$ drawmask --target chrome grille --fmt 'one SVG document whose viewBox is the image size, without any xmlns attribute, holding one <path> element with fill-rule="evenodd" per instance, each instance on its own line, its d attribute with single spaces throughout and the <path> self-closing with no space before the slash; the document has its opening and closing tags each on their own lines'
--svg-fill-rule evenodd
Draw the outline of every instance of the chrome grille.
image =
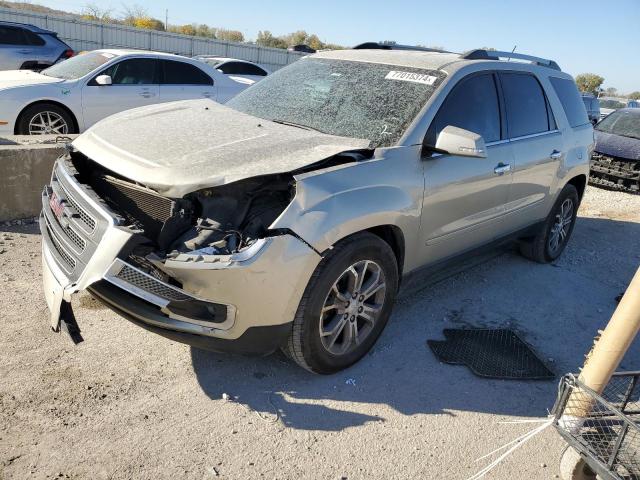
<svg viewBox="0 0 640 480">
<path fill-rule="evenodd" d="M 65 194 L 66 198 L 69 203 L 79 215 L 80 219 L 88 228 L 90 232 L 94 230 L 96 225 L 95 219 L 91 217 L 84 208 L 83 208 L 78 204 L 64 187 L 65 186 L 61 186 L 61 187 Z"/>
<path fill-rule="evenodd" d="M 75 260 L 64 248 L 52 232 L 51 227 L 47 224 L 47 232 L 53 246 L 55 250 L 60 257 L 71 270 L 75 269 L 76 264 Z"/>
<path fill-rule="evenodd" d="M 194 298 L 183 293 L 178 289 L 162 282 L 138 270 L 133 268 L 126 264 L 122 264 L 122 267 L 115 277 L 142 290 L 152 293 L 152 294 L 165 299 L 175 301 L 185 301 Z"/>
<path fill-rule="evenodd" d="M 50 186 L 45 187 L 42 196 L 42 203 L 41 230 L 44 240 L 48 245 L 61 269 L 65 270 L 68 280 L 75 280 L 79 278 L 93 255 L 109 224 L 107 211 L 100 210 L 97 203 L 91 200 L 91 192 L 78 182 L 71 170 L 66 164 L 64 159 L 59 159 L 55 164 Z"/>
</svg>

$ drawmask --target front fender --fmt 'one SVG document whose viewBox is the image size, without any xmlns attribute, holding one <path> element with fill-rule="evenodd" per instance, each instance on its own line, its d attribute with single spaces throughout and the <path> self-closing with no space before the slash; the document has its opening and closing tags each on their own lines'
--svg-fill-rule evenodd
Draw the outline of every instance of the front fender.
<svg viewBox="0 0 640 480">
<path fill-rule="evenodd" d="M 415 250 L 419 225 L 424 188 L 423 164 L 419 161 L 419 147 L 396 147 L 377 151 L 372 159 L 308 173 L 296 177 L 296 194 L 292 202 L 272 225 L 272 229 L 288 229 L 294 232 L 319 252 L 325 251 L 341 239 L 357 232 L 381 225 L 392 225 L 400 228 L 405 238 L 405 249 L 408 254 Z"/>
</svg>

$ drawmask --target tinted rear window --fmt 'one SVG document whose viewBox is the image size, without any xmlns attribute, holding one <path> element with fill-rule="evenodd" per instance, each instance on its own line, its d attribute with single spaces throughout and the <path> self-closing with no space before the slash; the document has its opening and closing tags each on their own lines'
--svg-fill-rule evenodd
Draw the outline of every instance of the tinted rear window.
<svg viewBox="0 0 640 480">
<path fill-rule="evenodd" d="M 544 132 L 555 127 L 548 111 L 546 97 L 537 79 L 533 75 L 514 73 L 501 73 L 500 77 L 505 99 L 509 137 L 514 138 Z"/>
<path fill-rule="evenodd" d="M 29 44 L 24 34 L 22 29 L 14 27 L 0 26 L 0 44 L 15 45 L 27 45 Z"/>
<path fill-rule="evenodd" d="M 575 82 L 571 80 L 554 77 L 550 77 L 550 81 L 554 89 L 560 100 L 571 127 L 587 124 L 589 121 L 585 107 Z"/>
<path fill-rule="evenodd" d="M 177 85 L 212 85 L 214 80 L 210 77 L 197 67 L 189 63 L 166 60 L 162 60 L 163 71 L 162 84 Z"/>
</svg>

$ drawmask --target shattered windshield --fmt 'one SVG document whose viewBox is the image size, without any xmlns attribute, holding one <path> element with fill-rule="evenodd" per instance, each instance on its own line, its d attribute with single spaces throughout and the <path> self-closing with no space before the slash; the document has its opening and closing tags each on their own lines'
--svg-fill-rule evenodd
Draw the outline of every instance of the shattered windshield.
<svg viewBox="0 0 640 480">
<path fill-rule="evenodd" d="M 81 78 L 104 64 L 118 55 L 108 52 L 100 52 L 96 51 L 82 54 L 73 57 L 56 64 L 42 71 L 41 74 L 53 77 L 69 80 L 73 80 Z"/>
<path fill-rule="evenodd" d="M 640 139 L 640 114 L 633 112 L 620 110 L 612 113 L 599 122 L 596 126 L 595 129 L 603 132 L 638 139 Z"/>
<path fill-rule="evenodd" d="M 371 140 L 371 147 L 390 146 L 396 143 L 414 118 L 445 77 L 444 72 L 370 63 L 312 58 L 304 58 L 291 65 L 274 73 L 229 101 L 226 105 L 236 110 L 261 118 L 311 129 L 333 135 Z"/>
</svg>

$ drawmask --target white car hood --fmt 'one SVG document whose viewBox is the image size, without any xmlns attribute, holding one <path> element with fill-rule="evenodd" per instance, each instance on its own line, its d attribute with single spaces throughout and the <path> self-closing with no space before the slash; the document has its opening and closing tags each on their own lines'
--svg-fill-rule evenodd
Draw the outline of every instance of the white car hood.
<svg viewBox="0 0 640 480">
<path fill-rule="evenodd" d="M 368 148 L 370 141 L 324 134 L 295 127 L 278 124 L 242 113 L 209 100 L 191 100 L 143 107 L 119 113 L 97 123 L 73 142 L 74 147 L 89 158 L 116 173 L 154 189 L 160 193 L 175 198 L 202 188 L 221 185 L 256 176 L 293 171 L 347 150 Z"/>
<path fill-rule="evenodd" d="M 11 70 L 9 71 L 0 71 L 0 89 L 23 86 L 52 83 L 59 83 L 65 81 L 62 79 L 48 76 L 35 72 L 27 70 Z"/>
</svg>

